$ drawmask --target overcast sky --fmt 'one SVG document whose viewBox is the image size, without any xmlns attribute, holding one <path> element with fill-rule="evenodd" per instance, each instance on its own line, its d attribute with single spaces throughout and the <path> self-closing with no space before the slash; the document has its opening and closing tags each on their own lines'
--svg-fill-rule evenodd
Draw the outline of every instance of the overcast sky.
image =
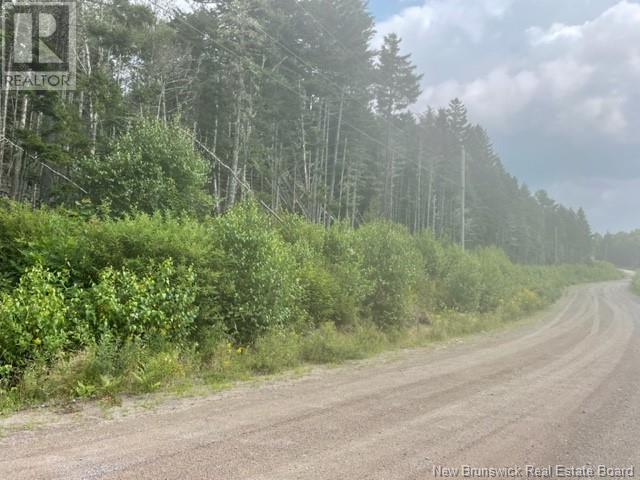
<svg viewBox="0 0 640 480">
<path fill-rule="evenodd" d="M 560 202 L 573 207 L 584 206 L 595 230 L 614 231 L 640 228 L 640 2 L 603 0 L 370 0 L 370 8 L 377 20 L 377 46 L 385 33 L 397 32 L 403 40 L 404 48 L 424 75 L 422 83 L 423 93 L 415 109 L 420 112 L 428 106 L 445 106 L 452 97 L 460 97 L 467 105 L 471 121 L 479 123 L 487 128 L 502 159 L 509 171 L 534 189 L 545 188 Z"/>
</svg>

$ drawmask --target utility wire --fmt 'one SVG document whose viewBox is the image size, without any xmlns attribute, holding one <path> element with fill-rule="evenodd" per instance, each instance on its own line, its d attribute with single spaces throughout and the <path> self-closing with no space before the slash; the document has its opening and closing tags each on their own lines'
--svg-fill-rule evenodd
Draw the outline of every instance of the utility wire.
<svg viewBox="0 0 640 480">
<path fill-rule="evenodd" d="M 188 22 L 178 15 L 174 19 L 207 38 L 213 43 L 223 50 L 239 60 L 248 64 L 254 72 L 269 76 L 277 83 L 301 99 L 307 101 L 308 97 L 302 94 L 270 71 L 265 70 L 250 59 L 241 55 L 215 39 L 215 32 L 206 32 Z M 393 147 L 386 144 L 360 128 L 343 119 L 343 123 L 354 131 L 378 145 L 396 153 L 401 157 L 405 156 L 398 150 Z M 147 0 L 154 6 L 165 13 L 173 13 L 175 11 L 161 5 L 157 0 Z"/>
<path fill-rule="evenodd" d="M 302 58 L 291 49 L 266 31 L 262 24 L 256 19 L 252 17 L 253 23 L 249 23 L 257 28 L 262 34 L 277 44 L 280 48 L 288 53 L 306 67 L 322 78 L 335 88 L 336 93 L 343 95 L 367 112 L 370 106 L 362 102 L 352 94 L 347 91 L 345 87 L 340 85 L 326 74 L 322 70 L 319 66 L 311 64 Z M 378 115 L 381 120 L 389 125 L 394 130 L 410 138 L 410 134 L 393 123 L 391 119 L 387 119 Z M 350 53 L 347 49 L 339 43 L 345 52 Z"/>
<path fill-rule="evenodd" d="M 29 153 L 22 147 L 15 143 L 5 136 L 0 136 L 0 142 L 5 142 L 20 150 L 30 158 L 38 163 L 43 167 L 66 181 L 87 195 L 89 194 L 88 192 L 74 181 L 62 173 L 56 170 L 50 166 L 45 162 L 39 159 L 35 156 Z"/>
</svg>

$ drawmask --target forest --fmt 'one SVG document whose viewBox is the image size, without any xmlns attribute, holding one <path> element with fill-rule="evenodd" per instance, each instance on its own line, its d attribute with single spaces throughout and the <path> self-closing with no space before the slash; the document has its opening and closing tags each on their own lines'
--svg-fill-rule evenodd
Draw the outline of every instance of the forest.
<svg viewBox="0 0 640 480">
<path fill-rule="evenodd" d="M 254 198 L 272 212 L 289 211 L 326 226 L 343 219 L 355 226 L 380 217 L 405 225 L 413 232 L 427 230 L 443 241 L 462 243 L 468 248 L 491 245 L 501 248 L 516 262 L 546 264 L 584 261 L 591 257 L 589 225 L 582 209 L 572 210 L 554 202 L 544 191 L 533 193 L 505 170 L 484 128 L 469 121 L 463 102 L 453 98 L 448 107 L 409 113 L 420 94 L 420 74 L 402 49 L 401 38 L 388 34 L 379 50 L 372 47 L 375 23 L 361 0 L 307 0 L 203 2 L 194 10 L 182 12 L 156 0 L 143 4 L 122 0 L 102 2 L 78 1 L 77 50 L 78 78 L 76 91 L 51 92 L 5 91 L 0 101 L 0 195 L 37 206 L 72 206 L 87 197 L 96 205 L 109 204 L 113 215 L 169 209 L 191 213 L 224 212 L 244 198 Z M 157 139 L 148 120 L 183 130 L 207 165 L 193 164 L 186 152 L 178 167 L 155 161 L 155 152 L 130 149 L 132 143 L 171 141 L 173 134 Z"/>
<path fill-rule="evenodd" d="M 594 261 L 594 254 L 617 263 L 610 237 L 593 237 L 584 211 L 560 206 L 543 191 L 533 192 L 506 171 L 483 126 L 473 124 L 462 101 L 453 98 L 447 107 L 415 113 L 422 78 L 396 35 L 387 35 L 379 48 L 373 48 L 374 22 L 361 0 L 239 0 L 197 3 L 197 8 L 179 12 L 167 2 L 93 1 L 77 1 L 77 89 L 68 91 L 3 91 L 0 100 L 0 328 L 0 412 L 55 399 L 105 398 L 115 402 L 119 393 L 147 392 L 199 382 L 219 387 L 232 381 L 307 364 L 361 358 L 387 348 L 412 346 L 498 327 L 549 305 L 571 284 L 620 278 L 612 264 Z"/>
<path fill-rule="evenodd" d="M 597 258 L 610 262 L 622 268 L 640 270 L 640 230 L 636 230 L 629 232 L 621 232 L 614 234 L 608 233 L 604 235 L 596 234 L 593 238 L 594 251 Z"/>
</svg>

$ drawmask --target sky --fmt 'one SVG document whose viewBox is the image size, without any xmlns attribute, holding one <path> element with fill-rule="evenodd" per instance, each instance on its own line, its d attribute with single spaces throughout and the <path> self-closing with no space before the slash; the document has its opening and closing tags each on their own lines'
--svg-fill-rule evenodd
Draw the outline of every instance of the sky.
<svg viewBox="0 0 640 480">
<path fill-rule="evenodd" d="M 470 120 L 487 129 L 507 169 L 533 190 L 546 189 L 557 201 L 571 207 L 584 207 L 594 230 L 602 232 L 640 228 L 640 1 L 624 0 L 370 0 L 369 7 L 376 20 L 375 46 L 379 46 L 385 33 L 396 32 L 403 40 L 403 48 L 423 74 L 421 98 L 412 108 L 417 112 L 446 105 L 451 98 L 458 97 L 467 105 Z"/>
</svg>

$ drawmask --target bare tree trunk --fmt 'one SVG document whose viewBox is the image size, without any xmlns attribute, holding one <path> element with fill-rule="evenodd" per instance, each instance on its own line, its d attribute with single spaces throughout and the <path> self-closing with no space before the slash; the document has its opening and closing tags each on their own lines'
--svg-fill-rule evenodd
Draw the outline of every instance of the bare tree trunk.
<svg viewBox="0 0 640 480">
<path fill-rule="evenodd" d="M 13 173 L 13 177 L 12 196 L 14 200 L 19 200 L 20 198 L 22 172 L 23 168 L 23 157 L 24 153 L 22 149 L 18 149 L 15 153 L 15 157 Z M 26 126 L 29 98 L 27 95 L 23 95 L 19 125 L 18 125 L 20 129 L 24 129 Z"/>
<path fill-rule="evenodd" d="M 3 81 L 2 89 L 0 89 L 0 106 L 1 110 L 0 119 L 0 136 L 2 137 L 0 141 L 0 193 L 2 190 L 3 185 L 4 165 L 5 142 L 4 140 L 6 133 L 6 124 L 8 109 L 8 104 L 10 92 L 6 87 L 7 83 Z M 9 56 L 9 65 L 11 62 L 11 56 Z"/>
<path fill-rule="evenodd" d="M 352 198 L 352 207 L 351 224 L 352 228 L 355 227 L 356 221 L 356 217 L 357 195 L 358 188 L 359 172 L 358 165 L 354 165 L 355 175 L 353 191 Z"/>
<path fill-rule="evenodd" d="M 162 89 L 162 106 L 163 124 L 166 125 L 167 123 L 166 99 L 166 88 L 165 83 L 163 78 Z"/>
<path fill-rule="evenodd" d="M 325 117 L 324 136 L 323 159 L 323 166 L 324 170 L 323 181 L 324 188 L 323 189 L 323 197 L 322 212 L 321 212 L 323 224 L 327 227 L 329 222 L 328 205 L 327 197 L 328 195 L 328 172 L 329 150 L 329 141 L 330 119 L 330 113 L 329 104 L 327 100 L 327 109 Z"/>
<path fill-rule="evenodd" d="M 318 138 L 322 133 L 324 109 L 324 103 L 320 102 L 318 117 L 316 143 L 314 155 L 313 173 L 312 180 L 312 190 L 311 207 L 312 221 L 319 223 L 318 214 L 319 209 L 318 206 L 318 183 L 321 159 L 321 143 Z"/>
<path fill-rule="evenodd" d="M 298 168 L 297 163 L 295 160 L 293 163 L 293 177 L 292 196 L 292 200 L 291 209 L 294 214 L 296 211 L 296 205 L 297 200 L 296 196 L 297 190 L 296 192 L 297 184 L 297 174 Z"/>
<path fill-rule="evenodd" d="M 300 116 L 301 134 L 302 159 L 304 176 L 304 181 L 305 189 L 308 196 L 311 189 L 311 172 L 310 165 L 307 164 L 306 135 L 305 122 L 306 100 L 306 96 L 301 95 L 302 105 L 301 114 Z M 300 88 L 300 82 L 299 84 L 299 90 Z"/>
<path fill-rule="evenodd" d="M 280 149 L 276 144 L 276 167 L 277 171 L 276 182 L 276 191 L 275 193 L 276 197 L 275 206 L 274 210 L 277 212 L 280 208 L 280 196 L 281 198 L 280 189 L 280 167 L 282 160 L 282 146 L 280 143 Z"/>
<path fill-rule="evenodd" d="M 330 189 L 330 200 L 333 201 L 335 192 L 335 188 L 336 172 L 338 161 L 339 152 L 340 144 L 341 128 L 343 115 L 344 99 L 344 90 L 343 88 L 341 95 L 339 107 L 338 121 L 336 129 L 334 152 L 334 160 L 332 168 L 332 175 Z"/>
<path fill-rule="evenodd" d="M 162 75 L 160 78 L 160 84 L 161 88 L 160 93 L 158 99 L 157 112 L 156 116 L 157 120 L 161 120 L 165 126 L 167 122 L 166 107 L 166 84 L 165 80 Z"/>
<path fill-rule="evenodd" d="M 232 162 L 232 174 L 229 179 L 229 186 L 227 194 L 227 209 L 234 205 L 237 193 L 237 179 L 239 163 L 240 151 L 241 120 L 241 95 L 238 95 L 236 102 L 236 119 L 235 126 L 236 124 Z"/>
<path fill-rule="evenodd" d="M 440 208 L 439 229 L 440 235 L 442 235 L 444 230 L 445 224 L 445 201 L 446 197 L 445 192 L 443 187 L 442 191 Z"/>
<path fill-rule="evenodd" d="M 96 110 L 92 93 L 89 91 L 89 102 L 88 106 L 89 110 L 89 120 L 90 142 L 91 145 L 90 150 L 91 155 L 95 155 L 96 150 L 97 138 L 98 114 Z M 91 78 L 92 72 L 92 66 L 89 47 L 87 41 L 85 41 L 85 57 L 86 62 L 87 76 Z"/>
<path fill-rule="evenodd" d="M 390 155 L 390 159 L 388 167 L 389 184 L 388 189 L 388 196 L 389 194 L 388 203 L 388 219 L 393 221 L 394 217 L 394 186 L 395 164 L 395 156 L 396 154 L 394 150 Z"/>
<path fill-rule="evenodd" d="M 431 226 L 430 220 L 433 213 L 432 211 L 433 195 L 433 188 L 434 166 L 434 158 L 432 155 L 430 159 L 429 170 L 429 179 L 428 192 L 427 215 L 427 226 L 433 230 Z"/>
<path fill-rule="evenodd" d="M 391 145 L 391 115 L 389 111 L 385 116 L 386 121 L 385 144 L 385 161 L 386 165 L 385 178 L 383 197 L 383 214 L 387 219 L 391 219 L 393 214 L 393 165 L 394 161 L 390 147 Z"/>
<path fill-rule="evenodd" d="M 79 93 L 78 98 L 78 111 L 79 117 L 82 121 L 84 114 L 84 92 L 82 89 Z"/>
<path fill-rule="evenodd" d="M 422 186 L 421 182 L 422 168 L 422 140 L 420 137 L 419 142 L 418 156 L 417 163 L 417 186 L 415 206 L 414 227 L 414 232 L 418 232 L 421 228 L 420 226 L 422 213 L 421 211 L 422 203 Z"/>
<path fill-rule="evenodd" d="M 273 135 L 271 149 L 272 164 L 271 165 L 271 207 L 276 210 L 277 204 L 277 187 L 279 171 L 277 148 L 278 146 L 278 125 L 276 124 Z"/>
<path fill-rule="evenodd" d="M 344 180 L 346 164 L 346 157 L 347 151 L 348 137 L 345 137 L 344 148 L 343 153 L 341 174 L 339 184 L 339 190 L 338 213 L 338 218 L 340 221 L 341 217 L 342 208 L 343 192 Z M 348 214 L 348 208 L 347 211 Z"/>
<path fill-rule="evenodd" d="M 212 167 L 212 172 L 213 192 L 215 199 L 215 209 L 216 213 L 220 213 L 221 205 L 221 176 L 218 164 L 219 163 L 214 161 Z M 218 129 L 218 117 L 216 113 L 214 124 L 214 132 L 212 150 L 214 157 L 214 159 L 217 154 Z M 194 135 L 194 140 L 196 138 Z M 217 104 L 216 109 L 217 111 Z"/>
</svg>

